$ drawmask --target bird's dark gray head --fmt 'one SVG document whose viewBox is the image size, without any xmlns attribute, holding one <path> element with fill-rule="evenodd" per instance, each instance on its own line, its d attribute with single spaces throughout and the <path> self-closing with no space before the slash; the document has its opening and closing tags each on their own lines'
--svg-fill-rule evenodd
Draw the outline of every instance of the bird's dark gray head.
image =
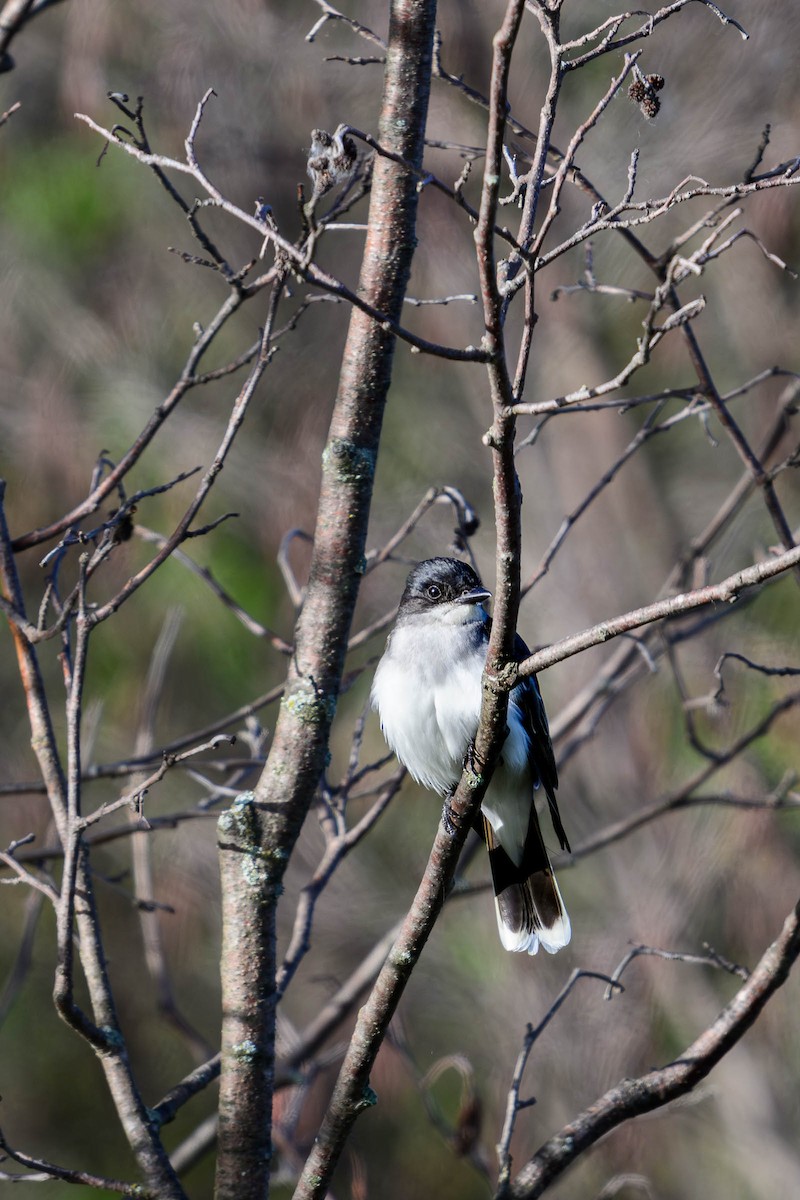
<svg viewBox="0 0 800 1200">
<path fill-rule="evenodd" d="M 450 619 L 458 622 L 475 618 L 472 609 L 491 598 L 491 594 L 484 588 L 479 577 L 469 564 L 451 558 L 437 557 L 420 562 L 410 573 L 400 603 L 398 619 L 425 614 L 451 613 Z"/>
</svg>

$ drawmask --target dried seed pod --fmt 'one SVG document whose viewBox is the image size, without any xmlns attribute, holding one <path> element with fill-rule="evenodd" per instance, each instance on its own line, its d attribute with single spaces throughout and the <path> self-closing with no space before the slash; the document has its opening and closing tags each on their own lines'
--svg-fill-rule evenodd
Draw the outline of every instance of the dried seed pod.
<svg viewBox="0 0 800 1200">
<path fill-rule="evenodd" d="M 657 96 L 653 93 L 646 96 L 640 104 L 640 108 L 645 117 L 649 119 L 655 118 L 660 110 L 660 102 Z"/>
<path fill-rule="evenodd" d="M 639 78 L 635 78 L 631 83 L 628 90 L 628 96 L 634 103 L 641 104 L 647 93 L 647 88 L 645 82 Z"/>
<path fill-rule="evenodd" d="M 628 89 L 628 95 L 632 102 L 636 103 L 647 120 L 655 118 L 660 110 L 660 101 L 657 94 L 665 86 L 665 81 L 662 75 L 655 73 L 644 76 L 635 65 L 633 71 L 634 77 Z"/>
</svg>

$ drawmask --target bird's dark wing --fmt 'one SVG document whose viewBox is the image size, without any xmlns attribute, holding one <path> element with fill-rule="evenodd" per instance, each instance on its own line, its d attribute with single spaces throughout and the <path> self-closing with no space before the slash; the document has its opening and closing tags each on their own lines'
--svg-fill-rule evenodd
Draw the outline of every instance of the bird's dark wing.
<svg viewBox="0 0 800 1200">
<path fill-rule="evenodd" d="M 555 796 L 558 785 L 558 774 L 544 705 L 536 678 L 532 676 L 525 679 L 512 690 L 510 698 L 520 710 L 530 739 L 532 764 L 545 791 L 554 828 L 562 850 L 570 851 L 569 843 L 560 816 Z M 514 648 L 515 661 L 521 662 L 531 654 L 521 636 L 516 634 Z"/>
</svg>

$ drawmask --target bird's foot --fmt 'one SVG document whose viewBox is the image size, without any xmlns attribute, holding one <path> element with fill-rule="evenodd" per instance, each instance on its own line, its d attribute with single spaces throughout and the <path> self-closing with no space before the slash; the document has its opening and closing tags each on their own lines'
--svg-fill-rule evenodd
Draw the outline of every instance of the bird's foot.
<svg viewBox="0 0 800 1200">
<path fill-rule="evenodd" d="M 451 805 L 451 801 L 454 794 L 454 789 L 446 796 L 443 804 L 441 818 L 444 829 L 451 838 L 455 836 L 457 830 Z"/>
<path fill-rule="evenodd" d="M 482 764 L 477 755 L 474 742 L 470 741 L 462 763 L 462 769 L 470 775 L 474 777 L 480 777 L 482 770 Z"/>
</svg>

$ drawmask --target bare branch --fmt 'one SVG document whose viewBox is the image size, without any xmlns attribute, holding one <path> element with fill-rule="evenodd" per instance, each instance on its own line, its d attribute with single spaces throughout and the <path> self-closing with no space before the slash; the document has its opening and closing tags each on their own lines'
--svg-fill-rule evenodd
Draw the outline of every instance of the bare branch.
<svg viewBox="0 0 800 1200">
<path fill-rule="evenodd" d="M 32 834 L 27 837 L 18 841 L 15 845 L 4 851 L 0 850 L 0 861 L 16 874 L 13 880 L 4 879 L 0 881 L 6 883 L 24 883 L 49 900 L 56 908 L 59 900 L 59 895 L 55 887 L 49 880 L 41 878 L 24 867 L 16 858 L 14 852 L 15 848 L 33 840 Z"/>
<path fill-rule="evenodd" d="M 597 625 L 580 634 L 574 635 L 532 655 L 516 668 L 510 667 L 505 684 L 512 688 L 517 678 L 533 675 L 577 653 L 647 624 L 686 613 L 713 603 L 733 601 L 745 590 L 777 577 L 800 564 L 800 546 L 761 563 L 752 565 L 730 576 L 718 584 L 704 587 L 659 601 Z"/>
<path fill-rule="evenodd" d="M 307 282 L 348 302 L 378 323 L 385 332 L 390 333 L 406 342 L 415 350 L 454 361 L 485 362 L 485 352 L 472 346 L 463 349 L 438 345 L 416 335 L 402 327 L 396 319 L 367 302 L 361 296 L 308 260 L 307 253 L 287 240 L 261 216 L 252 216 L 227 199 L 213 184 L 196 162 L 185 162 L 164 156 L 148 153 L 95 122 L 85 114 L 75 113 L 76 118 L 145 165 L 189 175 L 199 183 L 207 193 L 207 201 L 258 232 L 263 240 L 267 238 L 292 266 Z"/>
<path fill-rule="evenodd" d="M 750 973 L 746 968 L 726 960 L 710 948 L 702 955 L 685 952 L 669 951 L 645 945 L 634 945 L 625 955 L 613 972 L 609 979 L 609 985 L 605 993 L 605 1000 L 611 999 L 616 991 L 622 990 L 620 986 L 621 977 L 632 961 L 639 957 L 646 956 L 693 965 L 708 965 L 725 971 L 744 981 L 749 979 Z"/>
<path fill-rule="evenodd" d="M 386 42 L 377 35 L 370 29 L 356 20 L 340 12 L 325 0 L 313 0 L 322 9 L 323 14 L 308 33 L 305 40 L 312 43 L 320 31 L 328 21 L 339 21 L 349 26 L 353 31 L 366 40 L 377 45 L 382 49 L 386 49 Z"/>
<path fill-rule="evenodd" d="M 624 1081 L 608 1091 L 546 1143 L 522 1168 L 508 1191 L 513 1200 L 535 1200 L 583 1153 L 605 1133 L 633 1116 L 654 1110 L 691 1091 L 736 1044 L 756 1020 L 770 998 L 786 980 L 800 952 L 800 902 L 789 915 L 777 940 L 767 949 L 749 978 L 722 1012 L 674 1062 L 637 1078 Z"/>
<path fill-rule="evenodd" d="M 69 721 L 71 727 L 69 772 L 65 775 L 57 749 L 46 693 L 34 647 L 11 624 L 25 693 L 33 745 L 48 791 L 54 818 L 66 854 L 58 913 L 59 961 L 54 997 L 62 1015 L 75 1021 L 80 1032 L 97 1049 L 121 1124 L 144 1175 L 166 1200 L 183 1200 L 183 1192 L 148 1116 L 134 1079 L 118 1022 L 94 907 L 93 883 L 75 821 L 80 785 L 80 757 L 75 739 L 79 736 L 80 703 L 88 628 L 84 603 L 79 614 L 80 644 L 71 671 Z M 24 616 L 24 605 L 3 508 L 4 483 L 0 480 L 0 578 L 6 599 Z M 78 927 L 81 959 L 93 1006 L 94 1022 L 74 1006 L 72 994 L 73 919 Z"/>
<path fill-rule="evenodd" d="M 657 26 L 686 7 L 689 3 L 698 2 L 703 4 L 725 25 L 731 24 L 740 34 L 744 41 L 750 37 L 738 21 L 729 17 L 711 0 L 676 0 L 653 13 L 640 9 L 630 10 L 608 18 L 594 30 L 561 46 L 563 52 L 578 48 L 601 37 L 597 46 L 579 56 L 564 63 L 565 69 L 577 69 L 603 54 L 616 51 L 634 42 L 651 36 Z M 643 16 L 647 18 L 644 24 L 634 31 L 618 38 L 616 35 L 622 24 L 636 16 Z"/>
<path fill-rule="evenodd" d="M 16 102 L 7 110 L 0 114 L 0 126 L 4 125 L 21 107 L 21 102 Z"/>
<path fill-rule="evenodd" d="M 328 841 L 325 852 L 311 879 L 304 887 L 297 907 L 291 939 L 275 983 L 278 1000 L 283 996 L 303 958 L 310 948 L 311 931 L 317 902 L 342 860 L 374 826 L 398 791 L 405 777 L 405 769 L 399 769 L 391 778 L 367 812 L 355 826 Z"/>
<path fill-rule="evenodd" d="M 14 1161 L 38 1174 L 35 1175 L 5 1175 L 0 1177 L 12 1182 L 23 1182 L 27 1180 L 34 1182 L 57 1180 L 121 1194 L 128 1196 L 135 1194 L 143 1200 L 158 1200 L 159 1193 L 141 1185 L 103 1177 L 81 1170 L 74 1170 L 62 1167 L 42 1159 L 35 1158 L 10 1146 L 0 1130 L 0 1149 Z"/>
<path fill-rule="evenodd" d="M 488 775 L 480 777 L 466 771 L 451 803 L 455 832 L 452 837 L 440 823 L 426 873 L 399 937 L 361 1013 L 326 1116 L 295 1193 L 296 1200 L 323 1197 L 349 1131 L 359 1112 L 373 1102 L 368 1080 L 372 1064 L 411 971 L 422 950 L 451 884 L 459 851 L 464 843 L 468 825 L 488 782 Z M 518 600 L 519 566 L 519 498 L 508 504 L 503 487 L 516 487 L 513 453 L 513 417 L 504 414 L 512 393 L 501 351 L 500 301 L 494 271 L 491 241 L 497 205 L 508 70 L 523 8 L 523 0 L 510 0 L 502 27 L 495 38 L 492 80 L 492 107 L 479 222 L 476 232 L 491 384 L 495 416 L 492 433 L 495 464 L 497 519 L 499 524 L 497 601 L 488 663 L 509 650 Z M 479 762 L 492 762 L 500 747 L 505 719 L 505 697 L 498 691 L 484 702 L 485 709 L 476 741 L 476 755 Z"/>
<path fill-rule="evenodd" d="M 346 647 L 364 559 L 367 525 L 383 411 L 390 379 L 397 321 L 409 278 L 418 196 L 413 172 L 380 156 L 373 171 L 369 223 L 358 285 L 359 303 L 353 305 L 337 397 L 326 447 L 309 579 L 271 752 L 251 805 L 234 807 L 220 822 L 220 858 L 223 877 L 223 1032 L 217 1188 L 220 1196 L 260 1199 L 267 1187 L 275 1038 L 275 909 L 285 867 L 325 766 L 328 735 L 341 683 Z M 392 0 L 379 141 L 418 170 L 422 161 L 436 4 L 423 0 L 408 9 L 403 0 Z M 371 312 L 389 313 L 389 321 L 374 322 Z M 252 903 L 258 904 L 261 920 L 252 922 Z M 240 1048 L 245 1042 L 252 1049 L 243 1059 Z"/>
<path fill-rule="evenodd" d="M 547 574 L 554 559 L 574 525 L 589 508 L 602 491 L 611 484 L 619 472 L 647 442 L 657 435 L 667 433 L 687 419 L 700 415 L 707 406 L 691 404 L 678 413 L 657 424 L 657 419 L 663 406 L 659 405 L 649 416 L 637 434 L 593 487 L 589 490 L 584 498 L 565 519 L 544 554 L 535 572 L 525 585 L 523 594 L 535 586 Z"/>
<path fill-rule="evenodd" d="M 188 357 L 180 379 L 166 398 L 157 406 L 147 424 L 113 469 L 99 481 L 84 500 L 59 520 L 16 538 L 13 542 L 14 551 L 24 550 L 51 539 L 76 525 L 85 517 L 97 511 L 101 503 L 116 490 L 120 482 L 139 459 L 186 394 L 195 384 L 194 371 L 217 334 L 243 303 L 243 297 L 234 293 L 226 299 L 213 320 L 195 343 Z"/>
<path fill-rule="evenodd" d="M 739 807 L 745 809 L 762 809 L 797 808 L 798 798 L 784 791 L 766 797 L 742 798 L 726 793 L 720 795 L 694 794 L 724 766 L 733 761 L 749 746 L 767 733 L 775 721 L 800 703 L 800 693 L 793 693 L 776 702 L 762 719 L 700 769 L 683 785 L 667 797 L 639 808 L 632 814 L 606 826 L 573 848 L 567 861 L 575 861 L 622 839 L 663 815 L 689 807 L 708 806 Z"/>
<path fill-rule="evenodd" d="M 626 55 L 623 68 L 619 75 L 613 78 L 605 93 L 596 104 L 588 118 L 578 126 L 569 143 L 553 179 L 548 210 L 543 219 L 538 233 L 530 246 L 530 252 L 533 257 L 537 257 L 551 227 L 560 210 L 559 201 L 567 176 L 573 165 L 577 152 L 584 140 L 623 85 L 637 60 L 638 55 Z M 634 184 L 630 183 L 622 204 L 630 203 Z"/>
<path fill-rule="evenodd" d="M 245 628 L 256 637 L 266 640 L 281 654 L 286 655 L 291 653 L 292 648 L 283 638 L 257 620 L 243 609 L 216 579 L 210 569 L 202 566 L 179 548 L 172 551 L 172 559 L 184 566 L 199 578 L 203 580 L 224 606 L 229 609 Z M 166 537 L 137 523 L 135 527 L 136 535 L 163 548 L 167 541 Z"/>
<path fill-rule="evenodd" d="M 516 1062 L 509 1091 L 504 1122 L 497 1150 L 499 1164 L 498 1189 L 501 1195 L 507 1189 L 511 1176 L 512 1159 L 510 1153 L 510 1146 L 518 1113 L 536 1102 L 532 1099 L 520 1100 L 520 1092 L 523 1075 L 532 1050 L 544 1030 L 560 1009 L 579 981 L 583 979 L 595 979 L 608 983 L 610 988 L 618 986 L 615 981 L 607 976 L 591 971 L 576 969 L 571 974 L 567 982 L 561 990 L 540 1022 L 535 1027 L 529 1024 L 522 1048 Z"/>
</svg>

